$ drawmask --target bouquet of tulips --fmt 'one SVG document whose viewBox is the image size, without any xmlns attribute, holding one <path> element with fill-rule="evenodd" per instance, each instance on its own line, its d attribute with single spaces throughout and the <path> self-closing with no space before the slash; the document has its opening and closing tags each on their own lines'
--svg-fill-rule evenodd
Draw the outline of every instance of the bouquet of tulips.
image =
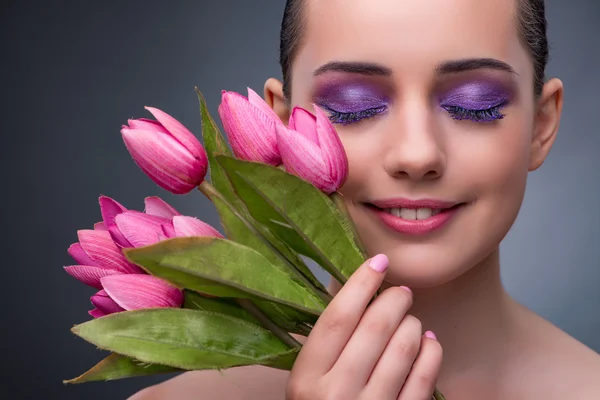
<svg viewBox="0 0 600 400">
<path fill-rule="evenodd" d="M 89 313 L 94 319 L 72 327 L 75 334 L 111 354 L 82 375 L 65 382 L 78 383 L 190 370 L 223 369 L 245 365 L 260 365 L 289 370 L 302 346 L 289 333 L 307 335 L 332 297 L 303 261 L 302 255 L 313 260 L 342 284 L 366 258 L 338 190 L 348 174 L 347 158 L 336 131 L 326 115 L 316 106 L 313 113 L 298 107 L 294 108 L 286 127 L 255 91 L 248 89 L 248 97 L 224 90 L 219 112 L 229 145 L 208 112 L 202 95 L 198 90 L 204 147 L 180 122 L 159 109 L 146 107 L 155 119 L 131 119 L 121 130 L 122 138 L 135 163 L 159 186 L 175 194 L 186 194 L 197 188 L 213 203 L 219 215 L 225 237 L 211 226 L 191 216 L 184 216 L 159 197 L 145 197 L 145 212 L 128 209 L 114 199 L 102 195 L 99 200 L 102 219 L 90 229 L 78 231 L 78 241 L 67 250 L 78 265 L 64 267 L 67 273 L 99 291 L 90 298 L 94 307 Z M 437 391 L 434 398 L 444 398 Z"/>
</svg>

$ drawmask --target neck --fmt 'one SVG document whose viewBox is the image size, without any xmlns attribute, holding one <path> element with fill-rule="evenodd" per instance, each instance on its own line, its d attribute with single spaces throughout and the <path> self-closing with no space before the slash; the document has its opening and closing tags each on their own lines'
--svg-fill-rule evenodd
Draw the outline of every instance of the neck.
<svg viewBox="0 0 600 400">
<path fill-rule="evenodd" d="M 440 379 L 452 379 L 462 375 L 470 374 L 474 370 L 490 370 L 489 360 L 499 361 L 504 358 L 504 352 L 509 339 L 510 320 L 514 320 L 516 310 L 515 303 L 506 292 L 501 282 L 499 259 L 499 251 L 497 248 L 492 254 L 461 276 L 450 282 L 433 288 L 412 288 L 414 293 L 414 304 L 409 312 L 422 322 L 423 330 L 433 330 L 444 349 L 444 362 Z M 340 288 L 340 284 L 333 280 L 329 287 L 334 295 Z"/>
</svg>

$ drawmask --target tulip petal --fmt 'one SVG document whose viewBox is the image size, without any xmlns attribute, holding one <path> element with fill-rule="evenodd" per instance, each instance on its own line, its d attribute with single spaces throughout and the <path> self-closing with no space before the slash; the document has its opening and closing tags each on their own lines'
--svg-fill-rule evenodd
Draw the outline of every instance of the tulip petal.
<svg viewBox="0 0 600 400">
<path fill-rule="evenodd" d="M 99 267 L 82 265 L 65 266 L 64 268 L 67 273 L 85 284 L 98 289 L 102 289 L 100 279 L 105 276 L 113 275 L 117 274 L 121 274 L 122 272 L 110 269 Z"/>
<path fill-rule="evenodd" d="M 82 265 L 99 266 L 99 264 L 90 257 L 83 249 L 80 243 L 74 243 L 69 247 L 68 252 L 69 254 L 77 263 Z"/>
<path fill-rule="evenodd" d="M 137 211 L 130 210 L 118 215 L 115 220 L 118 228 L 129 242 L 135 247 L 142 247 L 154 244 L 160 241 L 163 234 L 162 228 L 162 224 L 169 223 L 168 219 L 147 214 Z"/>
<path fill-rule="evenodd" d="M 160 240 L 176 237 L 176 233 L 172 222 L 170 222 L 162 225 L 161 224 L 162 230 L 162 234 L 163 232 L 164 238 Z"/>
<path fill-rule="evenodd" d="M 260 162 L 272 165 L 279 165 L 282 161 L 277 148 L 275 127 L 279 125 L 283 126 L 280 120 L 271 114 L 265 113 L 261 107 L 251 103 L 248 99 L 239 93 L 222 91 L 222 101 L 218 108 L 219 113 L 231 147 L 235 155 L 239 158 L 246 160 Z"/>
<path fill-rule="evenodd" d="M 111 314 L 117 312 L 125 311 L 125 309 L 118 305 L 108 294 L 105 290 L 101 290 L 91 297 L 91 302 L 98 310 L 106 315 Z"/>
<path fill-rule="evenodd" d="M 129 274 L 131 275 L 118 275 L 108 276 L 101 279 L 102 286 L 106 292 L 118 305 L 126 310 L 132 310 L 145 308 L 168 307 L 180 307 L 183 302 L 183 292 L 166 281 L 150 275 Z"/>
<path fill-rule="evenodd" d="M 101 311 L 96 308 L 95 308 L 92 310 L 88 311 L 88 314 L 92 316 L 94 318 L 98 318 L 102 317 L 106 315 L 107 314 Z"/>
<path fill-rule="evenodd" d="M 294 107 L 291 114 L 288 125 L 288 128 L 297 132 L 301 134 L 308 139 L 318 146 L 320 144 L 318 139 L 317 130 L 317 122 L 315 116 L 306 110 L 302 108 L 298 107 Z"/>
<path fill-rule="evenodd" d="M 94 230 L 98 230 L 107 231 L 107 228 L 104 222 L 98 222 L 94 224 Z"/>
<path fill-rule="evenodd" d="M 107 196 L 100 196 L 99 199 L 100 208 L 103 221 L 107 227 L 114 225 L 114 220 L 115 216 L 127 210 L 128 209 L 115 200 Z"/>
<path fill-rule="evenodd" d="M 145 107 L 167 131 L 174 138 L 188 150 L 193 155 L 198 158 L 203 158 L 203 162 L 206 164 L 208 162 L 206 152 L 194 134 L 187 129 L 186 127 L 173 117 L 159 109 L 151 107 Z"/>
<path fill-rule="evenodd" d="M 105 268 L 116 270 L 125 273 L 141 273 L 140 268 L 128 262 L 120 250 L 113 241 L 110 233 L 106 231 L 90 230 L 79 230 L 78 235 L 79 241 L 82 248 L 95 263 L 95 265 Z"/>
<path fill-rule="evenodd" d="M 276 121 L 280 120 L 278 116 L 274 111 L 264 100 L 261 96 L 256 93 L 255 91 L 248 87 L 248 101 L 253 105 L 260 109 L 268 117 Z"/>
<path fill-rule="evenodd" d="M 317 132 L 319 145 L 323 159 L 329 170 L 328 174 L 332 183 L 331 192 L 335 191 L 341 187 L 347 178 L 348 170 L 348 160 L 342 143 L 333 125 L 325 113 L 315 105 L 315 111 L 317 126 L 316 132 Z"/>
<path fill-rule="evenodd" d="M 321 157 L 321 152 L 318 146 L 312 141 L 296 131 L 291 130 L 285 127 L 279 127 L 277 131 L 278 144 L 283 163 L 287 171 L 309 182 L 322 191 L 327 193 L 331 193 L 332 182 L 328 175 L 329 171 L 327 166 Z"/>
<path fill-rule="evenodd" d="M 145 213 L 147 214 L 165 218 L 170 219 L 175 216 L 181 214 L 170 205 L 159 197 L 157 196 L 150 196 L 145 198 Z"/>
<path fill-rule="evenodd" d="M 178 237 L 187 236 L 206 236 L 223 238 L 222 234 L 210 225 L 196 218 L 188 216 L 177 216 L 173 218 L 173 224 L 176 236 Z"/>
<path fill-rule="evenodd" d="M 161 133 L 133 130 L 125 128 L 120 131 L 126 146 L 137 165 L 159 186 L 175 194 L 186 194 L 203 181 L 207 168 L 207 162 L 201 161 L 196 158 L 182 145 L 172 137 Z"/>
<path fill-rule="evenodd" d="M 132 247 L 132 246 L 117 228 L 115 224 L 115 217 L 119 214 L 127 210 L 128 209 L 115 200 L 107 196 L 100 196 L 99 201 L 102 218 L 105 225 L 114 241 L 121 247 Z"/>
<path fill-rule="evenodd" d="M 159 122 L 145 118 L 140 118 L 138 119 L 132 119 L 128 120 L 128 127 L 131 129 L 150 131 L 161 132 L 161 133 L 170 134 Z"/>
</svg>

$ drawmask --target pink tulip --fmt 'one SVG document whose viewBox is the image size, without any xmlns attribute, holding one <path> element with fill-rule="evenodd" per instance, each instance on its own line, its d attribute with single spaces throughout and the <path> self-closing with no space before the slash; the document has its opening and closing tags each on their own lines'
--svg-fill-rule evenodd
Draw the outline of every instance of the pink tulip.
<svg viewBox="0 0 600 400">
<path fill-rule="evenodd" d="M 174 236 L 169 237 L 196 236 L 205 236 L 223 238 L 223 236 L 214 228 L 208 224 L 195 218 L 187 216 L 175 216 L 173 218 Z"/>
<path fill-rule="evenodd" d="M 122 252 L 122 248 L 147 246 L 169 238 L 184 236 L 204 236 L 223 237 L 220 233 L 209 225 L 195 218 L 184 216 L 167 203 L 158 197 L 146 197 L 145 202 L 145 213 L 128 209 L 110 197 L 100 196 L 99 201 L 103 221 L 95 224 L 95 230 L 82 230 L 78 232 L 79 242 L 70 246 L 68 251 L 78 264 L 65 267 L 66 272 L 82 282 L 99 290 L 90 300 L 95 308 L 88 313 L 95 318 L 116 312 L 142 308 L 165 307 L 180 307 L 183 301 L 183 292 L 164 280 L 148 275 L 139 267 L 127 261 Z"/>
<path fill-rule="evenodd" d="M 204 180 L 208 166 L 208 160 L 205 150 L 195 136 L 177 120 L 160 110 L 152 107 L 144 107 L 155 117 L 157 121 L 142 118 L 128 120 L 129 126 L 123 125 L 121 132 L 126 146 L 137 165 L 156 183 L 163 188 L 175 194 L 183 194 L 189 192 Z"/>
<path fill-rule="evenodd" d="M 277 126 L 277 141 L 283 164 L 288 172 L 294 174 L 311 183 L 325 193 L 330 194 L 338 190 L 344 182 L 348 173 L 348 163 L 345 151 L 332 123 L 322 110 L 315 106 L 315 116 L 306 110 L 295 106 L 293 110 L 287 128 L 283 126 Z"/>
<path fill-rule="evenodd" d="M 236 92 L 222 91 L 222 102 L 218 108 L 219 113 L 230 144 L 235 155 L 241 159 L 275 165 L 281 164 L 281 158 L 277 148 L 276 127 L 284 125 L 275 113 L 257 93 L 248 87 L 248 98 Z"/>
</svg>

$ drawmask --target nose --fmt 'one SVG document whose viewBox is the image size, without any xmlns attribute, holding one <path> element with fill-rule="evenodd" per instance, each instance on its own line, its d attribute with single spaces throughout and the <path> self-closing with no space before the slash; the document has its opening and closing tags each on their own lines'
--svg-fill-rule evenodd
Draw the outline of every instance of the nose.
<svg viewBox="0 0 600 400">
<path fill-rule="evenodd" d="M 391 125 L 389 134 L 386 134 L 386 147 L 384 159 L 384 168 L 389 175 L 396 178 L 403 178 L 416 181 L 437 179 L 443 175 L 446 164 L 446 156 L 443 148 L 442 137 L 438 134 L 432 112 L 426 107 L 416 105 L 410 108 L 405 107 Z"/>
</svg>

